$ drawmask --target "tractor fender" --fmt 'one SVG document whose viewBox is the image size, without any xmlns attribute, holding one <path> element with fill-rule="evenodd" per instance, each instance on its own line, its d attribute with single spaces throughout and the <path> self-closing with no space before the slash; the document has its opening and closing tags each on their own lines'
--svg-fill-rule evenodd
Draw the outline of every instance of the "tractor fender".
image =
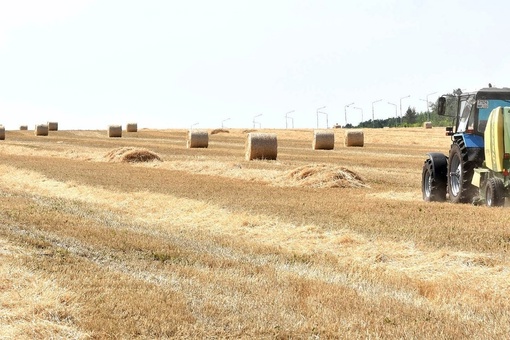
<svg viewBox="0 0 510 340">
<path fill-rule="evenodd" d="M 482 136 L 473 134 L 464 133 L 460 135 L 463 138 L 465 145 L 468 149 L 473 148 L 484 148 L 484 139 Z"/>
<path fill-rule="evenodd" d="M 433 169 L 433 175 L 436 180 L 439 180 L 444 181 L 445 184 L 447 181 L 447 169 L 448 157 L 445 155 L 441 153 L 437 152 L 432 152 L 427 154 L 429 159 L 431 160 Z"/>
<path fill-rule="evenodd" d="M 485 158 L 484 149 L 484 141 L 483 137 L 477 135 L 471 134 L 463 134 L 454 137 L 454 143 L 460 144 L 458 141 L 462 139 L 467 150 L 468 157 L 468 161 L 473 162 L 479 166 L 480 166 Z"/>
</svg>

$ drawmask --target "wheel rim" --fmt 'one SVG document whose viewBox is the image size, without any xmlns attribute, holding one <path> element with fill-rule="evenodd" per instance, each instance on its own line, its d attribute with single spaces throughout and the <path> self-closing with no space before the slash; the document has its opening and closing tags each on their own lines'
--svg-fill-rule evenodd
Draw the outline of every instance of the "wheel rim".
<svg viewBox="0 0 510 340">
<path fill-rule="evenodd" d="M 454 196 L 458 196 L 460 192 L 460 185 L 461 171 L 462 171 L 460 159 L 457 157 L 452 158 L 451 170 L 453 170 L 450 174 L 450 190 L 452 195 Z"/>
<path fill-rule="evenodd" d="M 486 191 L 486 205 L 490 207 L 493 205 L 492 193 L 492 189 L 491 189 L 490 185 L 488 185 Z"/>
<path fill-rule="evenodd" d="M 431 192 L 432 178 L 429 171 L 427 171 L 425 175 L 424 182 L 424 189 L 425 197 L 429 198 L 431 196 Z"/>
</svg>

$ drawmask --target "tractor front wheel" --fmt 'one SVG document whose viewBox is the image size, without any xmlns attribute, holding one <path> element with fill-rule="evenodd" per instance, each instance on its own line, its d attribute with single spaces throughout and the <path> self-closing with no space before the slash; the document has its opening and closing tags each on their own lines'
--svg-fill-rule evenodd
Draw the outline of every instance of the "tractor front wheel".
<svg viewBox="0 0 510 340">
<path fill-rule="evenodd" d="M 422 192 L 423 200 L 429 202 L 444 202 L 446 199 L 446 189 L 447 187 L 445 179 L 439 178 L 438 174 L 435 173 L 431 159 L 427 159 L 424 163 L 422 173 Z"/>
<path fill-rule="evenodd" d="M 504 185 L 502 180 L 498 178 L 489 178 L 487 182 L 485 190 L 485 196 L 486 196 L 485 200 L 487 207 L 496 207 L 503 206 L 505 201 L 504 194 Z"/>
</svg>

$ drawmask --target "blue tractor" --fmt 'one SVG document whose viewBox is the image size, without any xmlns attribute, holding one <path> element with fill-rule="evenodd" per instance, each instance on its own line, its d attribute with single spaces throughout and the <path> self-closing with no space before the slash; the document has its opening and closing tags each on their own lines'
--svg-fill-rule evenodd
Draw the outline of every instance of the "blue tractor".
<svg viewBox="0 0 510 340">
<path fill-rule="evenodd" d="M 422 176 L 422 193 L 424 201 L 435 201 L 442 202 L 448 200 L 453 203 L 470 203 L 479 204 L 484 203 L 490 206 L 499 206 L 504 204 L 504 197 L 509 195 L 510 179 L 507 172 L 510 167 L 510 154 L 504 151 L 503 140 L 510 140 L 510 128 L 507 136 L 503 132 L 504 112 L 509 112 L 510 100 L 510 88 L 503 88 L 487 87 L 474 92 L 462 93 L 459 89 L 450 95 L 441 96 L 437 102 L 437 114 L 451 116 L 453 120 L 452 127 L 446 127 L 446 134 L 451 137 L 452 141 L 448 155 L 438 152 L 430 152 L 423 165 Z M 502 158 L 500 164 L 506 163 L 506 168 L 501 166 L 497 169 L 492 166 L 487 166 L 486 157 L 493 159 Z M 486 127 L 489 121 L 496 131 L 486 135 Z M 486 141 L 489 135 L 491 140 Z M 502 156 L 493 156 L 497 153 Z M 510 116 L 506 120 L 510 122 Z"/>
</svg>

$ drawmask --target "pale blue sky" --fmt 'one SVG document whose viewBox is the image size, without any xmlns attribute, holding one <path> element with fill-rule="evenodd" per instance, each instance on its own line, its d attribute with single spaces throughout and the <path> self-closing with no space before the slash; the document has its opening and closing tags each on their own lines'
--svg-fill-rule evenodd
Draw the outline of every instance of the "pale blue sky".
<svg viewBox="0 0 510 340">
<path fill-rule="evenodd" d="M 395 115 L 395 107 L 387 103 L 402 104 L 404 112 L 408 105 L 424 112 L 426 95 L 432 102 L 441 93 L 457 88 L 472 90 L 491 84 L 510 87 L 510 45 L 505 37 L 508 25 L 505 15 L 510 12 L 510 1 L 416 1 L 267 0 L 249 1 L 213 0 L 164 1 L 104 0 L 0 0 L 0 122 L 8 129 L 16 129 L 22 124 L 32 125 L 48 121 L 59 121 L 59 129 L 106 129 L 107 125 L 137 122 L 140 128 L 187 128 L 198 122 L 197 128 L 235 128 L 251 128 L 254 115 L 262 128 L 285 128 L 285 113 L 291 111 L 295 128 L 317 128 L 317 108 L 324 106 L 330 126 L 335 123 L 344 124 L 345 105 L 354 102 L 347 110 L 347 123 L 356 124 L 371 117 L 373 104 L 376 119 Z M 326 128 L 326 115 L 319 116 L 319 127 Z"/>
</svg>

